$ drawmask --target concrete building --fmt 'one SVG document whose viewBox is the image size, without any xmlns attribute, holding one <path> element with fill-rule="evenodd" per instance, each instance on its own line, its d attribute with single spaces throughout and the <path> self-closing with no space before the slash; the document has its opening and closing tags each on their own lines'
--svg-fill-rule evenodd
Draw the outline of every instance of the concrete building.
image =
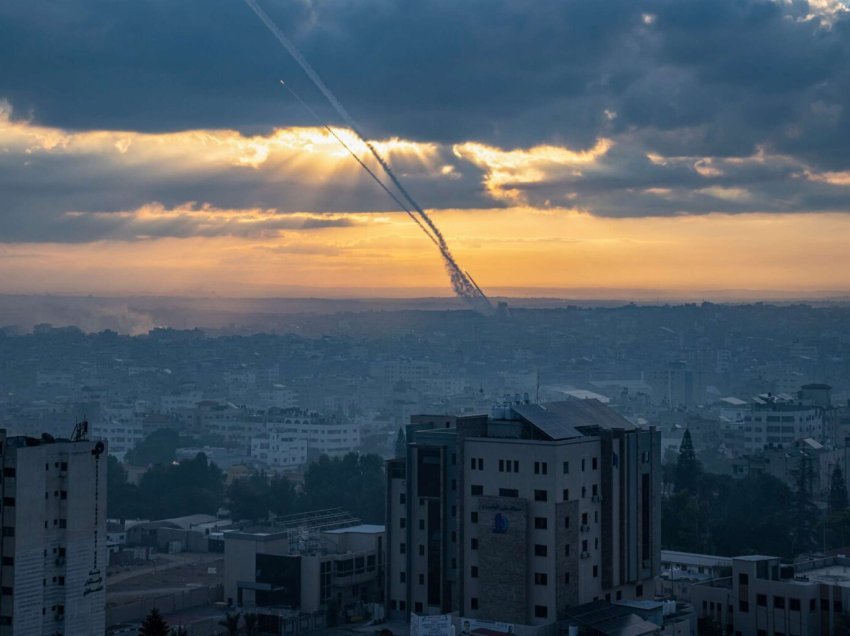
<svg viewBox="0 0 850 636">
<path fill-rule="evenodd" d="M 494 620 L 517 625 L 545 625 L 564 617 L 567 607 L 602 599 L 610 601 L 651 597 L 660 567 L 660 434 L 653 429 L 639 429 L 598 401 L 573 399 L 544 406 L 519 402 L 495 408 L 491 416 L 415 416 L 407 429 L 407 456 L 388 463 L 388 561 L 387 606 L 391 615 L 458 613 L 465 618 Z"/>
<path fill-rule="evenodd" d="M 127 419 L 102 419 L 92 425 L 92 438 L 104 440 L 108 443 L 109 453 L 123 462 L 126 453 L 145 437 L 143 424 L 140 420 L 131 418 Z"/>
<path fill-rule="evenodd" d="M 251 442 L 251 457 L 273 469 L 281 470 L 297 468 L 306 463 L 309 458 L 323 454 L 331 456 L 343 455 L 356 449 L 361 443 L 360 427 L 358 423 L 351 421 L 340 421 L 323 416 L 316 412 L 295 408 L 288 409 L 269 409 L 266 416 L 266 433 L 253 438 Z"/>
<path fill-rule="evenodd" d="M 739 455 L 750 455 L 773 449 L 784 449 L 792 446 L 798 440 L 811 438 L 819 442 L 824 442 L 823 420 L 820 408 L 801 402 L 787 394 L 764 394 L 754 397 L 746 411 L 740 414 L 737 422 L 725 422 L 725 441 L 727 448 Z"/>
<path fill-rule="evenodd" d="M 733 558 L 732 576 L 709 581 L 692 587 L 691 598 L 701 625 L 713 624 L 736 636 L 803 636 L 813 634 L 825 635 L 846 633 L 845 609 L 850 603 L 850 559 L 841 556 L 818 559 L 792 565 L 783 565 L 778 557 L 764 556 L 747 556 Z"/>
<path fill-rule="evenodd" d="M 106 519 L 106 483 L 107 457 L 105 443 L 88 441 L 82 433 L 77 441 L 50 438 L 8 437 L 0 430 L 0 457 L 2 461 L 2 530 L 0 580 L 0 636 L 30 636 L 34 634 L 61 634 L 65 636 L 85 636 L 104 633 L 107 544 Z"/>
<path fill-rule="evenodd" d="M 285 518 L 276 526 L 223 531 L 225 559 L 224 597 L 228 603 L 244 608 L 284 607 L 306 613 L 316 612 L 332 603 L 342 611 L 352 604 L 378 601 L 383 598 L 385 526 L 360 524 L 341 510 L 330 510 Z"/>
</svg>

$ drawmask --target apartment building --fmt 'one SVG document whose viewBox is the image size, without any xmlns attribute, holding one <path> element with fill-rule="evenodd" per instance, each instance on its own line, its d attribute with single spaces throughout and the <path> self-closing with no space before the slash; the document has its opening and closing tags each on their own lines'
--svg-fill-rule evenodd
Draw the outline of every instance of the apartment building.
<svg viewBox="0 0 850 636">
<path fill-rule="evenodd" d="M 816 559 L 791 565 L 782 563 L 779 557 L 754 555 L 733 558 L 732 576 L 693 585 L 691 589 L 691 599 L 703 630 L 720 627 L 726 633 L 736 636 L 803 636 L 812 634 L 833 635 L 846 633 L 847 625 L 845 609 L 850 603 L 850 559 L 841 556 Z"/>
<path fill-rule="evenodd" d="M 571 399 L 544 405 L 517 403 L 499 406 L 490 416 L 414 416 L 407 428 L 407 455 L 388 463 L 388 555 L 387 608 L 392 615 L 458 613 L 463 617 L 523 625 L 544 625 L 563 618 L 568 607 L 602 599 L 612 601 L 651 597 L 660 567 L 660 435 L 655 429 L 641 430 L 596 400 Z"/>
<path fill-rule="evenodd" d="M 0 458 L 2 462 L 2 507 L 0 513 L 2 536 L 0 543 L 0 636 L 30 636 L 34 634 L 61 634 L 65 636 L 85 636 L 104 633 L 107 543 L 106 522 L 106 483 L 107 457 L 105 443 L 86 440 L 85 427 L 80 424 L 73 440 L 51 438 L 9 437 L 0 429 Z"/>
</svg>

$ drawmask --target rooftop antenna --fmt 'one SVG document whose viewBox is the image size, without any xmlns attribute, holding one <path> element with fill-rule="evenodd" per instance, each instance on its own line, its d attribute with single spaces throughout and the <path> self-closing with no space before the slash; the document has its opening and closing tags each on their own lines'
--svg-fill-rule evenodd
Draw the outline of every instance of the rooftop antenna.
<svg viewBox="0 0 850 636">
<path fill-rule="evenodd" d="M 76 424 L 71 437 L 71 441 L 77 442 L 84 441 L 88 439 L 88 429 L 89 425 L 88 421 L 84 419 L 80 422 Z"/>
</svg>

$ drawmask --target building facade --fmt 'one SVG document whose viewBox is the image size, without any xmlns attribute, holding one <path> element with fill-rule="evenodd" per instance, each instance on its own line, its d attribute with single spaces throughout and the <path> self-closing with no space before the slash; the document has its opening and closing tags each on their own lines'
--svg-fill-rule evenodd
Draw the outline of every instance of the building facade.
<svg viewBox="0 0 850 636">
<path fill-rule="evenodd" d="M 397 615 L 457 612 L 462 616 L 525 625 L 545 625 L 563 617 L 567 608 L 599 599 L 618 600 L 651 597 L 660 567 L 660 433 L 639 429 L 598 401 L 572 399 L 543 406 L 525 403 L 502 405 L 489 416 L 414 416 L 407 430 L 407 457 L 388 462 L 388 609 Z"/>
<path fill-rule="evenodd" d="M 0 636 L 30 636 L 36 634 L 61 634 L 65 636 L 85 636 L 105 633 L 105 596 L 107 555 L 106 502 L 107 455 L 104 442 L 84 440 L 72 441 L 49 438 L 7 437 L 0 431 L 0 456 L 2 460 L 2 530 L 0 580 Z"/>
</svg>

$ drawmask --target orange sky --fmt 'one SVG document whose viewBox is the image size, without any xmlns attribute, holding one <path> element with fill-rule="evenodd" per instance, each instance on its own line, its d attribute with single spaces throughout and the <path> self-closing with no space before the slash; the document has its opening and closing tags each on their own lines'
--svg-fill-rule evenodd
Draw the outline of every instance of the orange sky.
<svg viewBox="0 0 850 636">
<path fill-rule="evenodd" d="M 512 184 L 532 184 L 553 179 L 580 180 L 584 170 L 596 168 L 614 143 L 604 138 L 583 152 L 551 145 L 506 151 L 474 143 L 454 145 L 448 152 L 433 145 L 391 140 L 380 146 L 403 173 L 437 185 L 459 179 L 452 156 L 481 168 L 481 188 L 493 199 L 493 209 L 438 210 L 431 212 L 458 260 L 488 293 L 536 294 L 542 289 L 591 290 L 595 288 L 666 291 L 675 296 L 689 291 L 734 290 L 788 291 L 809 294 L 850 291 L 850 215 L 837 213 L 760 213 L 685 215 L 665 217 L 607 218 L 563 207 L 533 207 Z M 451 293 L 437 250 L 408 218 L 399 213 L 278 213 L 272 209 L 221 209 L 200 200 L 168 208 L 152 200 L 137 209 L 93 212 L 77 209 L 56 209 L 57 222 L 118 222 L 102 238 L 88 242 L 0 241 L 0 293 L 141 294 L 248 296 L 326 294 L 418 295 Z M 12 121 L 0 108 L 0 151 L 20 155 L 22 161 L 50 156 L 101 160 L 112 169 L 153 179 L 225 170 L 261 176 L 272 186 L 284 176 L 318 192 L 330 181 L 343 188 L 363 177 L 358 168 L 331 138 L 315 129 L 282 129 L 264 137 L 245 137 L 232 131 L 195 131 L 158 135 L 102 131 L 75 133 Z M 746 191 L 707 187 L 701 190 L 720 199 L 747 197 Z M 800 180 L 827 180 L 842 188 L 844 173 L 803 174 Z M 719 171 L 709 159 L 695 159 L 699 173 L 709 178 Z M 190 231 L 181 237 L 157 234 L 174 221 Z M 346 222 L 326 228 L 309 225 L 316 219 Z M 761 156 L 739 161 L 764 162 Z"/>
</svg>

